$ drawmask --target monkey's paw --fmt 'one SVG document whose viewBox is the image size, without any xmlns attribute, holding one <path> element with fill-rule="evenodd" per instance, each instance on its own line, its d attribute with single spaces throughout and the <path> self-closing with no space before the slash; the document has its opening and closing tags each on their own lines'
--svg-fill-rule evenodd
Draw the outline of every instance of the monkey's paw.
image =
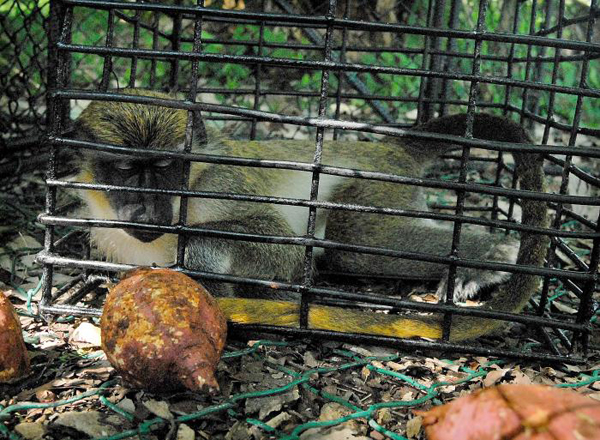
<svg viewBox="0 0 600 440">
<path fill-rule="evenodd" d="M 453 297 L 455 302 L 464 302 L 475 297 L 483 288 L 497 285 L 505 282 L 510 278 L 511 274 L 507 272 L 466 268 L 459 268 L 456 273 L 455 287 Z M 497 245 L 484 254 L 481 258 L 483 260 L 514 264 L 516 261 L 519 245 L 518 241 L 510 240 L 505 243 Z M 446 271 L 437 288 L 436 295 L 440 301 L 446 298 L 448 279 L 448 271 Z"/>
</svg>

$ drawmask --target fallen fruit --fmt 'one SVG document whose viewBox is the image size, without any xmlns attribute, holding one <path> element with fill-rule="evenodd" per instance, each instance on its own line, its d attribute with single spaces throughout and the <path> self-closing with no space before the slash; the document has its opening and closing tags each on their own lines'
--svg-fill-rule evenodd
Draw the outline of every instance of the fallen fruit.
<svg viewBox="0 0 600 440">
<path fill-rule="evenodd" d="M 496 387 L 483 389 L 444 405 L 435 407 L 427 411 L 415 411 L 416 414 L 424 417 L 423 423 L 429 440 L 490 440 L 495 439 L 520 440 L 600 440 L 600 402 L 570 390 L 538 385 L 501 385 Z"/>
<path fill-rule="evenodd" d="M 30 364 L 22 333 L 22 330 L 19 318 L 14 308 L 9 300 L 4 293 L 0 291 L 0 382 L 7 382 L 19 378 L 28 373 Z"/>
<path fill-rule="evenodd" d="M 148 390 L 164 392 L 186 388 L 193 391 L 205 391 L 214 394 L 219 388 L 214 373 L 225 344 L 227 331 L 226 320 L 215 299 L 198 283 L 182 273 L 167 269 L 138 268 L 127 273 L 121 281 L 110 290 L 105 303 L 101 323 L 102 347 L 111 363 L 128 384 Z"/>
</svg>

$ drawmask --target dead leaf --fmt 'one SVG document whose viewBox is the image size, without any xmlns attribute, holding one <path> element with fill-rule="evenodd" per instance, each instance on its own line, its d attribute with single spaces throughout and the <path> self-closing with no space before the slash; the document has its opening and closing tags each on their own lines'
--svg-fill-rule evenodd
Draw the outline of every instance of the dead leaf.
<svg viewBox="0 0 600 440">
<path fill-rule="evenodd" d="M 406 435 L 409 439 L 417 437 L 421 431 L 422 427 L 423 417 L 419 416 L 416 416 L 408 421 L 406 425 Z"/>
<path fill-rule="evenodd" d="M 251 435 L 250 426 L 244 421 L 237 421 L 227 433 L 225 436 L 225 440 L 245 440 L 249 439 Z"/>
<path fill-rule="evenodd" d="M 56 400 L 56 396 L 53 392 L 48 389 L 43 389 L 36 392 L 35 395 L 38 401 L 42 403 L 48 403 L 53 402 Z"/>
<path fill-rule="evenodd" d="M 263 419 L 273 412 L 281 410 L 284 404 L 298 400 L 300 396 L 297 386 L 286 393 L 254 399 L 247 399 L 246 402 L 245 409 L 247 414 L 251 414 L 257 411 L 259 412 L 259 419 Z"/>
<path fill-rule="evenodd" d="M 277 415 L 266 422 L 266 424 L 276 429 L 277 428 L 283 423 L 292 419 L 292 417 L 289 413 L 285 412 L 282 412 Z"/>
<path fill-rule="evenodd" d="M 392 419 L 392 414 L 389 408 L 381 408 L 381 409 L 377 411 L 376 418 L 377 423 L 380 425 L 385 425 L 391 421 Z"/>
<path fill-rule="evenodd" d="M 568 371 L 576 373 L 581 373 L 584 369 L 586 367 L 584 367 L 577 365 L 565 364 L 564 366 Z"/>
<path fill-rule="evenodd" d="M 125 411 L 132 413 L 134 413 L 136 409 L 134 402 L 130 399 L 128 398 L 124 398 L 116 404 L 119 407 Z"/>
<path fill-rule="evenodd" d="M 392 361 L 387 361 L 386 364 L 387 368 L 388 368 L 394 371 L 401 371 L 407 368 L 407 365 L 400 364 Z"/>
<path fill-rule="evenodd" d="M 450 363 L 450 362 L 439 359 L 433 358 L 427 358 L 427 361 L 429 361 L 436 365 L 437 365 L 443 369 L 447 369 L 456 372 L 458 372 L 460 368 L 460 364 L 454 363 Z"/>
<path fill-rule="evenodd" d="M 46 428 L 42 423 L 36 422 L 24 422 L 16 425 L 14 429 L 21 437 L 27 440 L 42 440 L 46 432 Z"/>
<path fill-rule="evenodd" d="M 195 434 L 194 430 L 187 425 L 185 424 L 180 424 L 178 428 L 177 433 L 176 440 L 195 440 Z"/>
<path fill-rule="evenodd" d="M 405 401 L 410 401 L 414 400 L 414 393 L 413 391 L 409 391 L 403 395 L 401 400 L 407 402 Z"/>
<path fill-rule="evenodd" d="M 152 413 L 157 416 L 169 421 L 174 419 L 174 417 L 170 410 L 168 403 L 164 401 L 152 400 L 143 401 L 143 405 Z"/>
<path fill-rule="evenodd" d="M 308 367 L 311 368 L 315 368 L 318 366 L 318 362 L 315 358 L 313 353 L 310 351 L 306 351 L 303 357 L 304 364 Z"/>
<path fill-rule="evenodd" d="M 103 437 L 112 436 L 123 429 L 123 420 L 120 416 L 103 414 L 97 411 L 89 411 L 85 412 L 70 412 L 59 414 L 55 422 L 56 424 L 69 427 L 81 432 L 93 438 L 98 437 Z"/>
<path fill-rule="evenodd" d="M 511 376 L 512 374 L 514 377 L 510 382 L 510 383 L 522 385 L 528 385 L 532 384 L 532 382 L 530 378 L 519 369 L 514 368 L 511 372 Z"/>
<path fill-rule="evenodd" d="M 101 347 L 101 339 L 100 328 L 88 322 L 83 322 L 74 329 L 69 338 L 69 343 L 76 346 L 97 347 Z"/>
<path fill-rule="evenodd" d="M 344 344 L 343 347 L 345 349 L 356 353 L 362 356 L 367 357 L 373 356 L 373 352 L 364 347 L 352 345 L 350 344 Z"/>
<path fill-rule="evenodd" d="M 552 307 L 555 307 L 559 311 L 563 313 L 570 314 L 577 314 L 577 309 L 574 308 L 567 305 L 560 301 L 555 301 L 552 303 Z"/>
<path fill-rule="evenodd" d="M 488 373 L 483 380 L 483 383 L 484 387 L 490 387 L 500 381 L 505 375 L 505 374 L 510 370 L 506 368 L 504 369 L 494 370 Z"/>
<path fill-rule="evenodd" d="M 344 417 L 352 413 L 352 410 L 338 403 L 334 402 L 327 402 L 322 406 L 318 421 L 328 421 L 333 420 Z"/>
<path fill-rule="evenodd" d="M 369 376 L 371 375 L 371 371 L 366 367 L 363 367 L 361 370 L 361 377 L 362 377 L 364 381 L 368 380 Z"/>
</svg>

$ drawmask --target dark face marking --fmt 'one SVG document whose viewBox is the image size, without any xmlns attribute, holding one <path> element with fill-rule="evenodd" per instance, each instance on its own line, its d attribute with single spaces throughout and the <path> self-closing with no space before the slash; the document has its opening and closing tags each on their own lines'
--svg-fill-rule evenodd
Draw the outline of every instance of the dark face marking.
<svg viewBox="0 0 600 440">
<path fill-rule="evenodd" d="M 189 115 L 187 111 L 151 105 L 116 102 L 105 102 L 93 101 L 82 113 L 75 123 L 74 131 L 77 138 L 89 142 L 121 146 L 127 148 L 173 151 L 182 151 Z M 94 182 L 102 184 L 171 190 L 180 188 L 183 165 L 183 160 L 155 157 L 148 155 L 127 156 L 105 151 L 84 150 L 81 156 L 82 167 L 92 172 Z M 150 194 L 122 191 L 107 191 L 106 195 L 119 220 L 153 224 L 170 225 L 173 220 L 173 196 L 162 194 Z M 206 132 L 200 113 L 193 112 L 193 145 L 198 147 L 206 143 Z M 127 233 L 143 242 L 151 242 L 163 234 L 131 229 L 124 229 Z M 130 89 L 126 93 L 136 95 L 169 99 L 168 95 Z"/>
<path fill-rule="evenodd" d="M 118 160 L 97 160 L 94 166 L 97 182 L 112 185 L 171 190 L 180 188 L 180 179 L 182 167 L 181 161 L 165 158 L 146 159 L 129 157 L 124 157 Z M 153 194 L 122 191 L 108 191 L 107 197 L 119 220 L 153 224 L 170 225 L 173 219 L 173 195 Z M 130 235 L 143 242 L 152 242 L 163 234 L 136 229 L 123 229 Z"/>
</svg>

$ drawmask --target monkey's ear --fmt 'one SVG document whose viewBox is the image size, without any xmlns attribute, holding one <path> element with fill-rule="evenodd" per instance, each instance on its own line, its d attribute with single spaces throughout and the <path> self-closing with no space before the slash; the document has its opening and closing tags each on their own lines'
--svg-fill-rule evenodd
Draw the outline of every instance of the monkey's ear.
<svg viewBox="0 0 600 440">
<path fill-rule="evenodd" d="M 202 115 L 200 110 L 196 110 L 192 112 L 193 116 L 193 121 L 192 119 L 193 127 L 193 131 L 194 137 L 198 145 L 203 145 L 207 143 L 207 138 L 206 129 Z"/>
</svg>

